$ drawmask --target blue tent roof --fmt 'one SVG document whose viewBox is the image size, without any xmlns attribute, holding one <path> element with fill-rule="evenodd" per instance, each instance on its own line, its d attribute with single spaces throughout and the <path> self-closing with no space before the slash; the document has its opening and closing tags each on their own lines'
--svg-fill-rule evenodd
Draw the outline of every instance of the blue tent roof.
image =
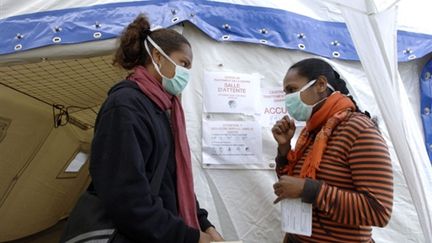
<svg viewBox="0 0 432 243">
<path fill-rule="evenodd" d="M 248 6 L 208 1 L 195 1 L 191 0 L 179 1 L 159 0 L 151 1 L 123 2 L 60 10 L 41 12 L 11 17 L 0 20 L 1 37 L 0 48 L 0 55 L 12 53 L 50 45 L 74 44 L 91 41 L 114 38 L 120 35 L 124 27 L 129 23 L 140 13 L 145 13 L 155 26 L 169 27 L 185 21 L 189 21 L 212 38 L 218 41 L 229 41 L 255 43 L 274 47 L 298 50 L 304 51 L 329 58 L 337 58 L 345 60 L 359 60 L 345 23 L 321 21 L 283 10 L 252 6 Z M 422 57 L 432 51 L 432 36 L 428 35 L 403 31 L 398 31 L 397 35 L 398 51 L 398 60 L 402 62 Z"/>
</svg>

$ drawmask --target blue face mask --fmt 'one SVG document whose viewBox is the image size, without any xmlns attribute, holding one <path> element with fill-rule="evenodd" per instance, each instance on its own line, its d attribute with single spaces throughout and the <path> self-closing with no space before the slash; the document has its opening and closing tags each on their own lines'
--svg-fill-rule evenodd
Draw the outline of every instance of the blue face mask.
<svg viewBox="0 0 432 243">
<path fill-rule="evenodd" d="M 302 88 L 298 91 L 290 94 L 285 95 L 285 105 L 290 116 L 294 119 L 298 121 L 307 121 L 311 117 L 313 110 L 314 107 L 319 103 L 326 99 L 326 98 L 322 100 L 319 101 L 313 105 L 309 105 L 305 103 L 301 100 L 301 93 L 310 87 L 315 84 L 316 80 L 313 80 L 308 83 Z M 335 90 L 334 89 L 331 85 L 327 84 L 327 85 L 331 90 Z"/>
<path fill-rule="evenodd" d="M 158 45 L 148 36 L 144 43 L 146 50 L 149 55 L 156 70 L 162 78 L 162 85 L 167 92 L 173 95 L 177 95 L 181 93 L 187 85 L 189 81 L 190 77 L 190 70 L 176 64 Z M 163 75 L 160 70 L 161 66 L 158 66 L 153 59 L 147 43 L 147 40 L 168 60 L 175 65 L 175 73 L 174 77 L 170 78 Z"/>
</svg>

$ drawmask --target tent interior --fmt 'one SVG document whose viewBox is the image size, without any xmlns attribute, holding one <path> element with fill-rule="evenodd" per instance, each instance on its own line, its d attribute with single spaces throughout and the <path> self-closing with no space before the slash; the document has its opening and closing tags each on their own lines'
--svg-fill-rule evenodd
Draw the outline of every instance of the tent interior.
<svg viewBox="0 0 432 243">
<path fill-rule="evenodd" d="M 414 200 L 431 193 L 432 175 L 430 161 L 425 155 L 432 150 L 426 146 L 432 128 L 425 128 L 425 119 L 432 120 L 424 108 L 420 89 L 423 84 L 429 91 L 428 103 L 431 99 L 432 81 L 424 70 L 429 67 L 432 73 L 432 32 L 431 28 L 414 36 L 408 46 L 398 46 L 394 60 L 408 103 L 396 99 L 391 101 L 395 110 L 409 109 L 415 116 L 411 117 L 411 126 L 404 129 L 422 131 L 418 141 L 424 147 L 410 152 L 424 156 L 415 169 L 427 180 L 420 180 L 414 188 L 404 166 L 407 162 L 397 153 L 396 140 L 408 140 L 403 133 L 398 137 L 390 132 L 391 125 L 386 119 L 374 86 L 379 80 L 371 80 L 367 67 L 357 56 L 343 49 L 358 46 L 340 41 L 329 46 L 326 54 L 308 49 L 321 37 L 313 36 L 314 30 L 299 36 L 297 31 L 292 31 L 294 47 L 281 47 L 274 41 L 251 37 L 247 33 L 253 29 L 265 36 L 267 31 L 282 38 L 278 33 L 291 31 L 287 23 L 279 23 L 280 28 L 275 30 L 262 25 L 273 12 L 266 12 L 284 4 L 277 1 L 271 6 L 250 6 L 262 1 L 203 1 L 202 5 L 223 4 L 227 9 L 253 7 L 251 13 L 255 26 L 246 28 L 248 19 L 237 16 L 228 16 L 226 11 L 208 11 L 210 17 L 205 24 L 197 24 L 199 15 L 199 8 L 192 17 L 184 15 L 180 6 L 189 7 L 198 1 L 149 1 L 121 2 L 134 10 L 123 9 L 116 24 L 103 22 L 117 21 L 109 18 L 98 20 L 102 28 L 89 28 L 91 35 L 71 38 L 61 32 L 74 31 L 69 25 L 71 21 L 63 9 L 70 8 L 72 13 L 96 6 L 115 7 L 106 1 L 89 1 L 80 6 L 54 6 L 53 1 L 44 9 L 16 11 L 16 18 L 3 15 L 5 11 L 14 9 L 13 1 L 6 1 L 0 15 L 0 36 L 6 36 L 0 50 L 0 242 L 57 242 L 63 225 L 80 194 L 89 185 L 88 159 L 96 116 L 111 86 L 125 78 L 128 72 L 112 65 L 112 56 L 122 29 L 140 12 L 147 14 L 155 25 L 173 28 L 182 33 L 191 43 L 194 56 L 191 81 L 181 96 L 186 118 L 188 137 L 192 153 L 195 190 L 201 205 L 209 211 L 209 218 L 227 240 L 241 240 L 246 243 L 280 242 L 283 237 L 280 215 L 280 206 L 273 204 L 274 196 L 272 186 L 277 179 L 274 170 L 276 144 L 273 140 L 269 124 L 252 115 L 240 114 L 209 113 L 203 110 L 205 75 L 208 71 L 258 75 L 260 91 L 282 88 L 282 80 L 289 66 L 300 60 L 311 57 L 323 58 L 330 63 L 348 83 L 352 94 L 362 110 L 366 110 L 376 117 L 381 131 L 389 147 L 393 164 L 394 182 L 394 205 L 391 220 L 386 227 L 372 229 L 375 242 L 426 242 L 431 236 L 422 226 L 426 220 L 430 224 L 430 198 L 425 201 L 422 208 Z M 261 129 L 262 143 L 262 160 L 260 164 L 224 165 L 210 165 L 203 162 L 203 122 L 207 119 L 226 121 L 258 121 Z M 337 1 L 321 2 L 309 0 L 293 4 L 300 6 L 297 13 L 318 22 L 331 21 L 344 21 Z M 28 13 L 35 13 L 41 23 L 64 28 L 58 33 L 55 29 L 47 38 L 51 43 L 42 40 L 27 49 L 28 40 L 24 27 L 18 26 Z M 285 14 L 293 9 L 280 9 L 275 14 Z M 381 90 L 382 96 L 392 97 L 389 90 Z M 5 29 L 13 24 L 17 25 L 16 30 Z M 61 36 L 62 43 L 55 43 L 56 36 Z M 54 20 L 45 20 L 42 16 L 53 16 Z M 395 2 L 400 5 L 411 1 L 405 0 Z M 396 7 L 387 2 L 385 7 Z"/>
</svg>

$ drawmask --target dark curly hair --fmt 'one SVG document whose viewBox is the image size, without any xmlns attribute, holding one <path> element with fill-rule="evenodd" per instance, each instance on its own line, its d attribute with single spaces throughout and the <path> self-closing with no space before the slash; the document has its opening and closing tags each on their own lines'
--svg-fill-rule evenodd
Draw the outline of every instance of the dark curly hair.
<svg viewBox="0 0 432 243">
<path fill-rule="evenodd" d="M 126 27 L 120 38 L 120 44 L 114 55 L 113 64 L 121 67 L 127 70 L 133 69 L 134 67 L 147 64 L 151 61 L 145 49 L 144 40 L 149 36 L 153 39 L 155 43 L 159 45 L 162 50 L 168 55 L 175 51 L 179 51 L 184 44 L 191 46 L 187 39 L 182 35 L 174 30 L 164 28 L 153 31 L 150 30 L 150 24 L 146 16 L 140 13 L 135 20 Z M 153 48 L 152 43 L 148 43 L 151 52 Z"/>
</svg>

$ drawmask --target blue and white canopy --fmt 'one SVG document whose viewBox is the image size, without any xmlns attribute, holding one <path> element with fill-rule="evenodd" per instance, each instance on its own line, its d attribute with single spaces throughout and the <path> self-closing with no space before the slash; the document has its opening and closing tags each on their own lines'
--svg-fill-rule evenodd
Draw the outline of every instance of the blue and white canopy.
<svg viewBox="0 0 432 243">
<path fill-rule="evenodd" d="M 90 0 L 69 2 L 71 1 L 38 0 L 40 1 L 3 1 L 0 14 L 0 25 L 2 40 L 0 44 L 0 55 L 13 53 L 50 45 L 71 44 L 114 38 L 118 36 L 126 25 L 139 13 L 146 13 L 155 26 L 168 27 L 185 21 L 189 21 L 215 40 L 256 43 L 280 48 L 297 49 L 329 58 L 339 58 L 345 60 L 359 60 L 352 38 L 337 6 L 331 1 L 253 1 L 200 1 L 188 0 L 178 1 L 162 0 L 136 1 Z M 400 62 L 422 57 L 432 51 L 432 28 L 427 21 L 416 21 L 429 15 L 430 9 L 423 4 L 427 1 L 417 0 L 413 1 L 400 1 L 397 23 L 397 55 Z M 391 7 L 392 1 L 384 1 L 378 8 Z"/>
</svg>

